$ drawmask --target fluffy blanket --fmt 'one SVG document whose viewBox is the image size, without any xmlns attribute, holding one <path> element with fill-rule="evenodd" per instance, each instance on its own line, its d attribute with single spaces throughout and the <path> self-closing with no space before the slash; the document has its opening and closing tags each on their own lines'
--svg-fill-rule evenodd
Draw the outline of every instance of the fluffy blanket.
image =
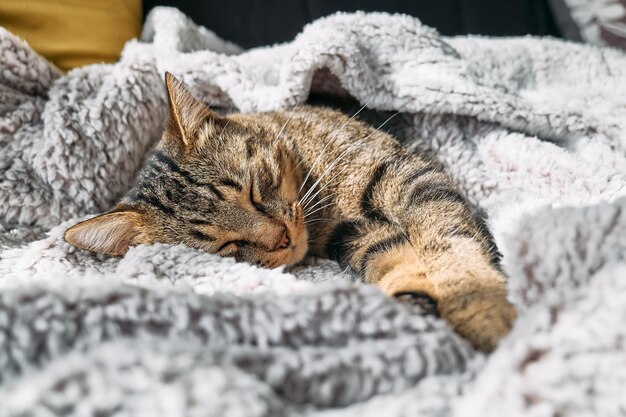
<svg viewBox="0 0 626 417">
<path fill-rule="evenodd" d="M 175 9 L 158 8 L 149 15 L 141 40 L 128 42 L 118 64 L 89 66 L 64 74 L 36 54 L 26 43 L 0 28 L 0 416 L 8 416 L 496 416 L 617 416 L 626 413 L 626 88 L 626 55 L 620 51 L 536 38 L 491 39 L 474 37 L 447 38 L 407 16 L 379 14 L 338 14 L 312 23 L 291 43 L 244 51 L 196 25 Z M 475 204 L 486 211 L 504 258 L 511 298 L 521 313 L 513 330 L 490 357 L 477 353 L 444 322 L 397 304 L 328 261 L 318 260 L 292 271 L 264 270 L 179 246 L 154 245 L 134 248 L 123 258 L 108 258 L 75 250 L 61 240 L 64 229 L 78 219 L 108 209 L 128 189 L 145 155 L 160 137 L 167 111 L 163 75 L 167 69 L 177 75 L 213 106 L 250 111 L 281 109 L 304 102 L 310 90 L 350 95 L 374 109 L 398 111 L 411 122 L 412 136 L 432 149 Z"/>
</svg>

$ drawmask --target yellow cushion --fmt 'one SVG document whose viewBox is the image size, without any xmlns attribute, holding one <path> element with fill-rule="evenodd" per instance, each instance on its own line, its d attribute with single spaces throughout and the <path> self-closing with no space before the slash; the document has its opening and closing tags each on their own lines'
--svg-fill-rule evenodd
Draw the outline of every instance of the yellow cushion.
<svg viewBox="0 0 626 417">
<path fill-rule="evenodd" d="M 119 59 L 120 53 L 126 41 L 138 37 L 141 29 L 141 0 L 0 0 L 0 25 L 26 40 L 34 49 L 61 69 L 66 71 L 76 67 L 99 62 L 114 62 Z"/>
</svg>

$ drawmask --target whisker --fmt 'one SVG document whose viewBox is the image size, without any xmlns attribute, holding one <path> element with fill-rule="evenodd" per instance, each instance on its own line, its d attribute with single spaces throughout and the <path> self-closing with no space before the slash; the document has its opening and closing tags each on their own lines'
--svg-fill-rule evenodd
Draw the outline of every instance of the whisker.
<svg viewBox="0 0 626 417">
<path fill-rule="evenodd" d="M 286 127 L 293 116 L 295 111 L 298 107 L 300 105 L 301 99 L 300 99 L 297 104 L 293 107 L 287 119 L 272 142 L 272 146 L 275 146 L 282 133 Z M 290 174 L 293 174 L 296 168 L 298 168 L 302 162 L 301 160 L 297 167 L 290 166 Z"/>
<path fill-rule="evenodd" d="M 337 219 L 329 218 L 324 218 L 320 219 L 313 219 L 306 222 L 304 224 L 308 225 L 321 222 L 327 222 L 334 221 Z"/>
<path fill-rule="evenodd" d="M 226 129 L 228 126 L 231 120 L 230 118 L 229 118 L 221 131 L 219 136 L 220 140 L 223 140 L 223 134 Z"/>
<path fill-rule="evenodd" d="M 307 201 L 312 191 L 318 186 L 320 182 L 323 178 L 338 162 L 344 158 L 346 154 L 355 148 L 355 147 L 360 145 L 377 132 L 387 123 L 400 112 L 396 112 L 386 119 L 381 125 L 368 135 L 359 141 L 352 144 L 339 155 L 327 168 L 324 172 L 302 198 L 301 197 L 300 203 L 304 205 L 303 201 Z M 332 178 L 334 179 L 339 173 Z M 315 194 L 315 195 L 319 194 L 319 191 Z M 346 168 L 344 166 L 344 171 Z"/>
<path fill-rule="evenodd" d="M 337 218 L 333 217 L 315 217 L 317 218 L 309 219 L 306 221 L 318 220 L 322 219 L 325 220 L 338 220 Z"/>
<path fill-rule="evenodd" d="M 316 197 L 322 190 L 332 183 L 332 180 L 345 171 L 349 166 L 344 167 L 337 173 L 320 189 L 316 193 L 311 196 L 311 194 L 320 183 L 323 178 L 336 164 L 342 160 L 344 156 L 356 146 L 357 146 L 367 139 L 367 137 L 354 144 L 353 144 L 345 150 L 336 158 L 331 163 L 324 172 L 305 194 L 301 199 L 301 203 L 304 204 L 308 203 L 312 199 Z"/>
<path fill-rule="evenodd" d="M 316 196 L 327 188 L 331 185 L 333 180 L 343 173 L 345 170 L 349 168 L 349 166 L 345 166 L 331 178 L 320 188 L 313 194 L 307 198 L 305 199 L 303 196 L 303 200 L 307 200 L 302 203 L 306 207 L 307 204 L 314 200 Z M 313 188 L 315 187 L 310 187 Z"/>
<path fill-rule="evenodd" d="M 330 198 L 331 198 L 336 194 L 329 194 L 328 196 L 324 197 L 317 202 L 312 206 L 310 207 L 304 206 L 304 212 L 306 213 Z M 312 201 L 314 200 L 309 200 Z"/>
<path fill-rule="evenodd" d="M 334 134 L 328 141 L 324 147 L 321 152 L 315 160 L 305 178 L 302 183 L 298 193 L 302 192 L 302 189 L 306 183 L 316 165 L 324 154 L 327 148 L 330 144 L 333 139 L 342 131 L 344 127 L 358 115 L 362 110 L 366 108 L 366 106 L 380 94 L 380 92 L 378 92 L 367 101 L 360 109 L 337 130 L 334 133 Z"/>
<path fill-rule="evenodd" d="M 318 208 L 310 213 L 309 212 L 306 216 L 305 214 L 305 218 L 308 216 L 332 206 L 333 206 L 337 203 L 336 202 L 332 202 L 330 203 L 325 205 L 319 208 Z"/>
<path fill-rule="evenodd" d="M 295 111 L 297 108 L 299 104 L 299 103 L 294 106 L 287 119 L 283 126 L 281 128 L 274 140 L 272 141 L 272 145 L 275 145 L 276 141 L 278 140 L 280 136 L 283 132 L 289 122 L 293 116 Z"/>
<path fill-rule="evenodd" d="M 334 167 L 336 163 L 340 161 L 344 155 L 349 149 L 345 151 L 338 157 L 329 165 L 320 177 L 311 187 L 305 194 L 301 199 L 301 202 L 305 202 L 309 200 L 310 195 L 315 189 L 326 174 Z"/>
</svg>

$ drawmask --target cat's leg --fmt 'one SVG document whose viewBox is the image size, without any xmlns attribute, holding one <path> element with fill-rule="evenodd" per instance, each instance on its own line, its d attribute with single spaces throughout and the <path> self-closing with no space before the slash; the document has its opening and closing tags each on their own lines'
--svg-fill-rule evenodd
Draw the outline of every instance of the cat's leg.
<svg viewBox="0 0 626 417">
<path fill-rule="evenodd" d="M 515 311 L 506 299 L 505 279 L 485 255 L 481 245 L 472 239 L 463 237 L 454 237 L 438 239 L 431 234 L 413 236 L 407 231 L 395 224 L 376 221 L 350 221 L 341 223 L 336 229 L 333 236 L 329 236 L 326 252 L 329 257 L 349 265 L 363 276 L 366 282 L 376 285 L 389 295 L 402 299 L 414 300 L 427 310 L 433 308 L 454 327 L 457 332 L 466 338 L 477 348 L 486 351 L 492 350 L 500 338 L 507 334 L 515 317 Z M 424 235 L 432 236 L 424 239 Z"/>
<path fill-rule="evenodd" d="M 326 251 L 327 256 L 349 266 L 363 277 L 365 282 L 378 285 L 385 293 L 395 296 L 410 294 L 417 296 L 422 295 L 434 300 L 435 288 L 432 282 L 427 278 L 425 264 L 418 259 L 414 251 L 406 231 L 393 224 L 360 220 L 341 222 L 327 238 Z"/>
<path fill-rule="evenodd" d="M 495 248 L 486 229 L 476 222 L 467 203 L 449 177 L 442 172 L 421 167 L 413 160 L 407 167 L 395 166 L 376 170 L 363 193 L 361 204 L 364 217 L 388 232 L 387 243 L 364 243 L 365 249 L 356 247 L 350 264 L 357 266 L 368 282 L 373 282 L 389 295 L 426 294 L 436 302 L 440 315 L 452 324 L 456 331 L 470 340 L 475 347 L 485 351 L 491 351 L 500 339 L 508 333 L 517 314 L 506 298 L 506 282 L 494 259 Z M 416 173 L 409 173 L 415 166 L 419 166 Z"/>
<path fill-rule="evenodd" d="M 382 251 L 369 258 L 364 273 L 368 281 L 373 282 L 389 295 L 399 297 L 426 294 L 435 301 L 439 314 L 453 326 L 457 332 L 468 339 L 476 347 L 485 351 L 491 351 L 500 339 L 508 333 L 516 315 L 515 311 L 506 298 L 506 284 L 503 276 L 488 260 L 481 251 L 480 245 L 470 239 L 462 238 L 451 238 L 444 242 L 426 241 L 411 238 L 406 244 L 399 245 L 393 250 Z"/>
</svg>

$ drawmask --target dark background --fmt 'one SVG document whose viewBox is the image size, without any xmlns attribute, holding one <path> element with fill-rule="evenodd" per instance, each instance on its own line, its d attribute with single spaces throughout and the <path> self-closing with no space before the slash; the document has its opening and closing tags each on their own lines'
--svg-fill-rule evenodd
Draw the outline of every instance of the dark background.
<svg viewBox="0 0 626 417">
<path fill-rule="evenodd" d="M 381 11 L 403 13 L 418 17 L 423 23 L 436 28 L 444 35 L 476 34 L 493 36 L 536 35 L 549 35 L 560 37 L 547 0 L 169 0 L 144 0 L 144 14 L 157 5 L 175 6 L 191 17 L 195 22 L 205 26 L 223 38 L 247 48 L 291 40 L 299 32 L 306 23 L 338 11 Z"/>
</svg>

